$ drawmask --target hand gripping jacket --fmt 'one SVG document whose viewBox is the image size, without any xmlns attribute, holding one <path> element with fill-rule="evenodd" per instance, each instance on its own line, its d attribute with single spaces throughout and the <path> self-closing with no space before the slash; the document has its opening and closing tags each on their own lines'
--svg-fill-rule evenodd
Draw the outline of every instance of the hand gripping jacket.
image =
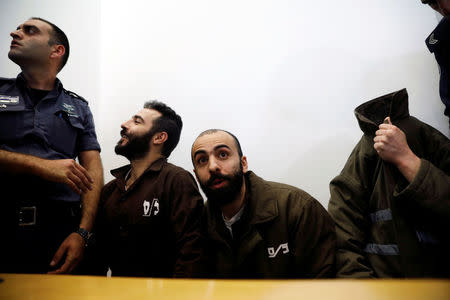
<svg viewBox="0 0 450 300">
<path fill-rule="evenodd" d="M 450 225 L 450 140 L 430 126 L 409 115 L 407 91 L 404 89 L 364 103 L 355 109 L 355 114 L 364 135 L 353 150 L 342 172 L 330 182 L 331 198 L 328 209 L 336 224 L 338 246 L 337 257 L 337 277 L 450 277 L 450 248 L 448 236 L 448 229 Z M 377 154 L 373 147 L 373 139 L 378 126 L 387 116 L 405 133 L 409 147 L 422 160 L 418 173 L 410 184 L 406 180 L 394 165 L 384 162 Z"/>
</svg>

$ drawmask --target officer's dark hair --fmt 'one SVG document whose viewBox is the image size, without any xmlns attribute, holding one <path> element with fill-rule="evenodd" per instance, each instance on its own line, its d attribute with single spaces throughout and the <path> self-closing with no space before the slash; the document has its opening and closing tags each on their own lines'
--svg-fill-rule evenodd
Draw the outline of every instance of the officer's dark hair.
<svg viewBox="0 0 450 300">
<path fill-rule="evenodd" d="M 179 141 L 182 128 L 183 124 L 180 116 L 176 114 L 176 112 L 165 104 L 161 102 L 155 100 L 153 101 L 149 101 L 144 104 L 144 108 L 156 110 L 162 114 L 162 116 L 154 120 L 152 126 L 151 133 L 149 134 L 153 135 L 159 132 L 166 132 L 168 136 L 167 140 L 163 146 L 162 153 L 167 159 L 171 153 L 177 145 Z"/>
<path fill-rule="evenodd" d="M 205 135 L 212 134 L 218 132 L 224 132 L 230 135 L 234 140 L 238 153 L 240 160 L 242 159 L 243 155 L 243 154 L 240 143 L 236 136 L 230 132 L 222 129 L 209 129 L 200 133 L 196 139 L 196 140 L 201 137 Z M 194 161 L 194 157 L 191 155 L 192 162 L 195 167 Z M 191 153 L 195 142 L 195 140 L 191 148 Z"/>
<path fill-rule="evenodd" d="M 52 30 L 50 33 L 50 38 L 49 42 L 48 42 L 50 46 L 54 45 L 59 44 L 63 45 L 65 49 L 65 52 L 63 56 L 59 67 L 58 72 L 64 67 L 69 57 L 70 49 L 69 43 L 68 39 L 66 35 L 59 27 L 52 23 L 44 19 L 37 17 L 32 17 L 31 19 L 35 20 L 39 20 L 46 23 L 51 26 Z"/>
</svg>

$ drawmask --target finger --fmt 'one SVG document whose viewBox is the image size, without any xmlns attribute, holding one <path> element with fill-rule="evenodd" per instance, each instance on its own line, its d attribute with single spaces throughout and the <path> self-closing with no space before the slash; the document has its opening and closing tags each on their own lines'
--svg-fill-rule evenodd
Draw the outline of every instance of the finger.
<svg viewBox="0 0 450 300">
<path fill-rule="evenodd" d="M 84 193 L 88 191 L 88 189 L 82 181 L 77 175 L 72 172 L 68 174 L 67 173 L 67 178 L 66 183 L 75 191 L 79 194 L 80 194 Z"/>
<path fill-rule="evenodd" d="M 388 139 L 386 135 L 377 135 L 379 136 L 375 136 L 373 140 L 374 140 L 375 143 L 388 143 Z"/>
<path fill-rule="evenodd" d="M 375 134 L 377 136 L 383 136 L 387 134 L 389 132 L 385 129 L 380 129 L 376 131 Z"/>
<path fill-rule="evenodd" d="M 81 189 L 84 191 L 82 192 L 87 192 L 88 190 L 92 190 L 92 185 L 89 179 L 83 172 L 83 170 L 87 172 L 83 167 L 77 164 L 76 163 L 75 167 L 72 172 L 73 176 L 70 176 L 71 180 Z"/>
<path fill-rule="evenodd" d="M 379 142 L 378 142 L 374 144 L 374 148 L 378 154 L 383 150 L 383 144 Z"/>
<path fill-rule="evenodd" d="M 379 129 L 384 130 L 388 130 L 393 128 L 394 126 L 394 125 L 382 123 L 382 124 L 379 125 Z"/>
<path fill-rule="evenodd" d="M 71 181 L 75 186 L 78 191 L 82 193 L 86 193 L 89 189 L 86 185 L 77 175 L 72 173 L 73 174 L 69 174 L 68 177 L 69 181 Z"/>
<path fill-rule="evenodd" d="M 77 163 L 75 163 L 75 165 L 79 171 L 83 173 L 83 174 L 87 179 L 90 183 L 94 183 L 94 181 L 90 174 L 89 173 L 84 167 Z"/>
<path fill-rule="evenodd" d="M 69 258 L 66 258 L 65 262 L 64 263 L 59 269 L 52 271 L 48 272 L 48 274 L 64 274 L 68 273 L 69 269 L 70 268 L 73 261 Z"/>
<path fill-rule="evenodd" d="M 57 265 L 61 259 L 64 254 L 66 250 L 66 247 L 63 243 L 58 249 L 55 254 L 50 263 L 50 267 L 53 267 Z"/>
<path fill-rule="evenodd" d="M 92 190 L 92 184 L 89 176 L 88 178 L 84 172 L 88 172 L 83 168 L 84 169 L 79 169 L 83 167 L 79 165 L 78 164 L 76 170 L 74 170 L 74 174 L 77 176 L 80 181 L 80 183 L 86 188 L 84 189 L 88 189 L 84 191 L 86 192 L 88 190 Z"/>
<path fill-rule="evenodd" d="M 86 184 L 90 186 L 93 181 L 93 180 L 89 173 L 84 167 L 77 163 L 75 163 L 76 170 L 79 175 L 80 173 L 80 176 L 79 177 L 83 179 L 84 182 L 86 182 Z"/>
<path fill-rule="evenodd" d="M 68 181 L 67 179 L 64 183 L 68 186 L 75 192 L 78 194 L 81 194 L 82 192 L 78 186 L 70 179 Z"/>
<path fill-rule="evenodd" d="M 392 125 L 390 118 L 391 117 L 386 117 L 384 120 L 384 124 L 387 124 Z"/>
</svg>

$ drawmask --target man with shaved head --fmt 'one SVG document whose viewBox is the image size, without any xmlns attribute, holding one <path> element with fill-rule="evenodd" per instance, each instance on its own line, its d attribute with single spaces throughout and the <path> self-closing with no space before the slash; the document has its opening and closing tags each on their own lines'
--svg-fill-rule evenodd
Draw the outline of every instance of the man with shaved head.
<svg viewBox="0 0 450 300">
<path fill-rule="evenodd" d="M 239 141 L 234 135 L 224 130 L 210 129 L 201 133 L 193 143 L 191 155 L 195 174 L 207 198 L 205 219 L 212 276 L 219 278 L 313 278 L 330 277 L 334 276 L 335 235 L 333 222 L 321 204 L 305 192 L 292 186 L 263 180 L 248 169 L 247 158 L 243 155 Z"/>
</svg>

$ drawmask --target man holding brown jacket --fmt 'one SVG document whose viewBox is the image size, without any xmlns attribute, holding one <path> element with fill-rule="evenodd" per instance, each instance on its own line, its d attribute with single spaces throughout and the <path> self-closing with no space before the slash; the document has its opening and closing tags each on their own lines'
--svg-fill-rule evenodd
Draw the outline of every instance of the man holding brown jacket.
<svg viewBox="0 0 450 300">
<path fill-rule="evenodd" d="M 360 127 L 364 134 L 353 150 L 340 174 L 333 179 L 330 184 L 331 199 L 328 206 L 329 212 L 335 221 L 338 249 L 336 257 L 337 277 L 347 278 L 426 277 L 450 277 L 450 243 L 448 237 L 448 230 L 450 223 L 450 140 L 432 127 L 411 116 L 408 109 L 408 96 L 406 88 L 366 102 L 356 108 L 355 113 Z"/>
</svg>

